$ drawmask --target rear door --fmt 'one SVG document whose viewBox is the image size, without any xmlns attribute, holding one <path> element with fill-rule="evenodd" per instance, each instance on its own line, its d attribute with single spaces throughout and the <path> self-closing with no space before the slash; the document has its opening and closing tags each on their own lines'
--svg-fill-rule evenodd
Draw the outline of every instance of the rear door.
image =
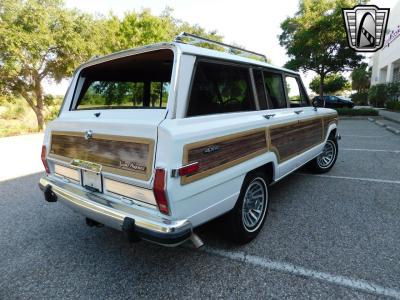
<svg viewBox="0 0 400 300">
<path fill-rule="evenodd" d="M 86 187 L 98 191 L 103 191 L 105 178 L 111 178 L 116 180 L 149 188 L 154 164 L 154 155 L 157 142 L 157 129 L 159 125 L 166 117 L 168 109 L 168 99 L 172 97 L 170 90 L 171 81 L 174 70 L 174 52 L 170 49 L 159 49 L 115 58 L 92 63 L 82 68 L 76 76 L 74 91 L 65 103 L 58 119 L 50 124 L 48 135 L 49 159 L 55 173 L 57 164 L 81 171 L 81 184 Z"/>
<path fill-rule="evenodd" d="M 303 85 L 299 76 L 296 75 L 286 74 L 285 80 L 288 98 L 290 107 L 294 109 L 294 113 L 298 116 L 298 122 L 293 139 L 294 148 L 293 152 L 297 157 L 297 162 L 298 166 L 303 165 L 314 157 L 319 154 L 320 150 L 317 146 L 322 144 L 324 139 L 323 128 L 323 122 L 319 111 L 314 109 L 311 105 Z"/>
<path fill-rule="evenodd" d="M 294 109 L 288 107 L 287 98 L 285 94 L 284 79 L 282 72 L 269 70 L 263 70 L 261 74 L 263 78 L 265 91 L 267 98 L 265 114 L 264 115 L 266 119 L 265 123 L 269 131 L 269 147 L 272 152 L 274 152 L 277 158 L 279 166 L 278 171 L 278 178 L 289 172 L 295 167 L 290 161 L 294 154 L 295 141 L 293 138 L 293 130 L 295 130 L 298 123 L 297 115 L 294 113 Z M 259 77 L 258 76 L 256 71 L 255 78 Z"/>
</svg>

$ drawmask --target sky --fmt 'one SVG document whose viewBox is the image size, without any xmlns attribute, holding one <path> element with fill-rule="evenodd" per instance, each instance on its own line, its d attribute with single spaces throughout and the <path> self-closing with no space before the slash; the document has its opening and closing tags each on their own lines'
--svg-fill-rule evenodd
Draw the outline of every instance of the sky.
<svg viewBox="0 0 400 300">
<path fill-rule="evenodd" d="M 172 7 L 174 17 L 193 24 L 198 24 L 208 30 L 215 30 L 224 37 L 224 42 L 239 44 L 249 50 L 266 54 L 274 65 L 281 66 L 288 60 L 285 49 L 279 45 L 280 24 L 285 18 L 294 14 L 298 8 L 298 0 L 276 0 L 272 1 L 258 0 L 235 1 L 231 0 L 146 0 L 98 0 L 94 1 L 86 0 L 64 0 L 67 7 L 74 8 L 93 14 L 106 14 L 111 11 L 121 17 L 128 11 L 137 10 L 144 8 L 149 8 L 153 14 L 159 15 L 167 7 Z M 45 91 L 52 94 L 63 95 L 67 89 L 68 81 L 64 80 L 61 84 L 45 83 Z M 399 0 L 373 0 L 369 2 L 383 8 L 393 7 Z M 314 74 L 310 72 L 301 75 L 307 88 Z"/>
</svg>

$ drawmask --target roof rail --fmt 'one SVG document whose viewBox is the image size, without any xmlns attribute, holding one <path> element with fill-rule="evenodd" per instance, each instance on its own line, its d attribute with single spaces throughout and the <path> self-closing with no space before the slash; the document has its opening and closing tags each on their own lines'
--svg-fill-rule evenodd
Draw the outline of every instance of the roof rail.
<svg viewBox="0 0 400 300">
<path fill-rule="evenodd" d="M 267 59 L 265 55 L 255 52 L 251 51 L 235 46 L 216 41 L 185 32 L 183 32 L 175 37 L 174 41 L 176 42 L 193 45 L 206 48 L 204 44 L 209 44 L 219 46 L 211 49 L 221 51 L 221 47 L 225 48 L 228 51 L 224 51 L 229 53 L 246 57 L 256 59 L 261 59 L 263 61 L 267 62 Z"/>
</svg>

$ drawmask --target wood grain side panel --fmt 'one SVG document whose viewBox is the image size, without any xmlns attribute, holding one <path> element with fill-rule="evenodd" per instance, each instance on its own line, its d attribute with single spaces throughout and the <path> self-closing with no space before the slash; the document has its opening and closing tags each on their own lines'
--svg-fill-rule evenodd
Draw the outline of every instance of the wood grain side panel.
<svg viewBox="0 0 400 300">
<path fill-rule="evenodd" d="M 153 140 L 147 139 L 103 135 L 95 134 L 92 139 L 86 140 L 82 133 L 52 132 L 51 145 L 49 156 L 69 162 L 74 159 L 78 159 L 97 163 L 102 165 L 104 171 L 111 172 L 119 175 L 132 177 L 145 180 L 149 180 L 152 170 L 152 163 L 154 144 Z"/>
<path fill-rule="evenodd" d="M 191 175 L 182 177 L 181 182 L 183 185 L 211 175 L 257 156 L 268 151 L 268 141 L 265 128 L 258 129 L 208 140 L 186 145 L 184 148 L 184 152 L 183 165 L 195 162 L 199 162 L 199 171 Z M 211 152 L 206 151 L 211 147 L 218 150 Z"/>
<path fill-rule="evenodd" d="M 338 124 L 338 115 L 336 114 L 332 115 L 326 116 L 323 118 L 324 136 L 324 140 L 327 137 L 328 133 L 328 129 L 330 124 L 334 124 L 332 123 Z"/>
<path fill-rule="evenodd" d="M 322 142 L 323 132 L 323 126 L 321 118 L 317 117 L 312 119 L 295 122 L 288 124 L 284 124 L 272 127 L 270 130 L 271 148 L 277 155 L 279 163 L 283 162 L 315 146 Z"/>
</svg>

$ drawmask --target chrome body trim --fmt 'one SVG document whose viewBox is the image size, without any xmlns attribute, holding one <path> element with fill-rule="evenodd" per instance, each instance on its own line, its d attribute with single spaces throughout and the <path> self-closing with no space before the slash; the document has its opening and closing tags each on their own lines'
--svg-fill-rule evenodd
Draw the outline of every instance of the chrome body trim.
<svg viewBox="0 0 400 300">
<path fill-rule="evenodd" d="M 147 189 L 129 184 L 115 180 L 105 177 L 103 177 L 104 192 L 105 194 L 109 193 L 115 195 L 126 197 L 130 199 L 136 203 L 138 201 L 146 203 L 153 207 L 153 208 L 157 206 L 157 204 L 152 190 Z"/>
<path fill-rule="evenodd" d="M 78 183 L 79 184 L 81 184 L 81 175 L 79 170 L 72 168 L 67 167 L 59 164 L 54 164 L 54 170 L 55 174 L 61 176 L 61 177 L 65 177 L 68 179 L 70 179 Z"/>
<path fill-rule="evenodd" d="M 81 187 L 75 186 L 49 176 L 45 176 L 40 179 L 39 184 L 42 189 L 50 186 L 52 190 L 57 196 L 58 200 L 80 214 L 113 228 L 122 231 L 125 218 L 129 218 L 135 220 L 135 226 L 154 234 L 176 234 L 191 231 L 192 227 L 191 223 L 187 220 L 170 220 L 156 214 L 155 211 L 148 211 L 124 204 L 123 202 L 111 201 L 109 196 L 91 192 Z"/>
</svg>

